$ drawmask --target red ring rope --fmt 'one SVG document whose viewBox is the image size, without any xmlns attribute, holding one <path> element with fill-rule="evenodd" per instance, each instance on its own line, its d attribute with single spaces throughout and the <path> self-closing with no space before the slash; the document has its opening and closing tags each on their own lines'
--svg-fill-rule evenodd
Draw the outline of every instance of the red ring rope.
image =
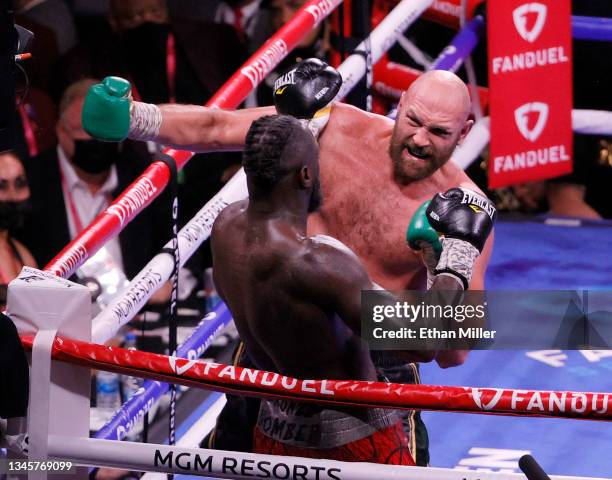
<svg viewBox="0 0 612 480">
<path fill-rule="evenodd" d="M 173 383 L 252 396 L 281 398 L 322 404 L 461 412 L 602 420 L 612 420 L 612 393 L 548 391 L 467 387 L 415 385 L 346 380 L 300 380 L 275 373 L 179 358 L 88 343 L 59 337 L 55 337 L 51 358 L 83 366 Z M 25 348 L 32 349 L 33 336 L 21 336 Z"/>
</svg>

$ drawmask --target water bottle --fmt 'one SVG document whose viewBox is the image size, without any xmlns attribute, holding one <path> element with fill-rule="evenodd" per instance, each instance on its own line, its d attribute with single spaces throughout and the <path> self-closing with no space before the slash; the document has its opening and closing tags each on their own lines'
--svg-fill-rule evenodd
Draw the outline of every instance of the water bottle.
<svg viewBox="0 0 612 480">
<path fill-rule="evenodd" d="M 125 402 L 131 398 L 140 388 L 143 384 L 143 379 L 126 375 L 122 375 L 121 378 L 122 383 L 123 401 Z M 124 341 L 123 348 L 130 350 L 137 350 L 137 338 L 134 332 L 128 332 L 125 336 Z"/>
<path fill-rule="evenodd" d="M 128 401 L 132 396 L 136 394 L 143 384 L 144 380 L 140 378 L 126 375 L 121 376 L 123 399 L 124 402 Z M 126 435 L 126 439 L 132 441 L 140 441 L 140 436 L 143 430 L 144 424 L 142 416 L 132 427 Z M 126 350 L 137 350 L 137 339 L 136 334 L 132 332 L 128 332 L 125 336 L 123 346 Z"/>
<path fill-rule="evenodd" d="M 213 311 L 217 305 L 221 300 L 218 294 L 214 285 L 213 276 L 213 272 L 212 268 L 207 268 L 204 272 L 204 289 L 206 293 L 206 302 L 205 304 L 207 313 Z"/>
<path fill-rule="evenodd" d="M 96 406 L 100 409 L 112 413 L 119 409 L 121 405 L 119 379 L 119 375 L 112 372 L 98 371 L 96 377 Z"/>
</svg>

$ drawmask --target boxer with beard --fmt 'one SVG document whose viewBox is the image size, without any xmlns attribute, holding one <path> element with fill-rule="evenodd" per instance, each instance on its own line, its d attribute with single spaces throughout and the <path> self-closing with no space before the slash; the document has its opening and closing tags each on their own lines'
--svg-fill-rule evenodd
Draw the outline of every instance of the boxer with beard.
<svg viewBox="0 0 612 480">
<path fill-rule="evenodd" d="M 325 205 L 309 217 L 307 234 L 326 234 L 337 238 L 357 254 L 372 280 L 387 290 L 424 289 L 428 275 L 434 288 L 456 281 L 444 275 L 436 275 L 438 258 L 406 248 L 405 238 L 406 226 L 422 204 L 437 193 L 460 187 L 480 191 L 461 169 L 449 161 L 455 148 L 467 135 L 473 123 L 469 118 L 470 102 L 467 86 L 455 75 L 445 71 L 424 72 L 402 95 L 395 121 L 342 103 L 329 104 L 334 98 L 342 81 L 338 72 L 317 59 L 307 59 L 280 77 L 275 86 L 275 101 L 278 112 L 304 119 L 312 130 L 319 133 L 321 184 L 326 197 Z M 274 107 L 230 111 L 183 105 L 155 105 L 131 102 L 128 82 L 112 78 L 91 89 L 83 113 L 84 126 L 93 137 L 116 141 L 128 136 L 133 139 L 150 140 L 175 147 L 199 152 L 243 149 L 247 130 L 255 119 L 277 112 Z M 484 289 L 484 274 L 493 245 L 493 234 L 480 248 L 450 256 L 453 242 L 447 242 L 445 258 L 461 258 L 466 262 L 455 269 L 463 272 L 459 288 Z M 383 356 L 374 359 L 381 379 L 404 383 L 420 383 L 417 365 Z M 428 464 L 426 430 L 414 428 L 421 424 L 418 413 L 413 411 L 405 417 L 405 426 L 417 464 Z M 462 364 L 468 353 L 463 351 L 443 351 L 434 359 L 443 368 Z"/>
</svg>

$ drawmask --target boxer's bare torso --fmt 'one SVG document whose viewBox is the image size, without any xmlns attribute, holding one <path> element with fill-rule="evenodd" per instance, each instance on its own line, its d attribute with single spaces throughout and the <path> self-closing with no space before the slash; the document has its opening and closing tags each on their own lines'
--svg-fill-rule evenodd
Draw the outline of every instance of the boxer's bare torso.
<svg viewBox="0 0 612 480">
<path fill-rule="evenodd" d="M 347 104 L 338 104 L 333 107 L 328 125 L 319 139 L 321 178 L 324 203 L 320 210 L 309 217 L 308 230 L 309 235 L 323 233 L 337 238 L 351 248 L 360 258 L 373 281 L 390 290 L 401 290 L 424 287 L 425 271 L 421 259 L 407 247 L 405 239 L 406 228 L 414 212 L 423 202 L 432 198 L 437 193 L 459 185 L 478 190 L 464 172 L 449 162 L 426 179 L 401 186 L 393 177 L 392 161 L 388 153 L 389 144 L 394 124 L 392 120 L 378 115 L 369 114 Z"/>
<path fill-rule="evenodd" d="M 309 218 L 308 235 L 323 233 L 339 239 L 353 250 L 364 264 L 372 280 L 388 290 L 400 290 L 425 287 L 426 272 L 421 259 L 406 246 L 405 232 L 410 219 L 418 207 L 437 193 L 459 186 L 479 190 L 465 173 L 449 161 L 427 178 L 404 185 L 399 184 L 393 176 L 392 161 L 388 153 L 394 122 L 386 117 L 368 113 L 346 104 L 338 103 L 333 106 L 328 124 L 319 137 L 321 178 L 324 201 L 322 208 Z M 274 107 L 265 107 L 235 111 L 212 110 L 199 107 L 168 105 L 163 108 L 164 121 L 159 136 L 159 142 L 199 151 L 240 151 L 243 147 L 247 130 L 256 118 L 277 113 Z M 492 233 L 483 251 L 477 260 L 470 288 L 484 289 L 483 279 L 493 240 Z"/>
<path fill-rule="evenodd" d="M 360 289 L 370 288 L 370 282 L 354 254 L 334 239 L 322 236 L 302 237 L 292 225 L 272 213 L 260 213 L 249 211 L 249 200 L 244 200 L 230 205 L 220 213 L 215 222 L 212 233 L 212 247 L 215 283 L 220 295 L 230 309 L 250 357 L 259 368 L 301 378 L 319 378 L 376 380 L 376 376 L 369 357 L 369 352 L 358 335 L 360 320 Z"/>
</svg>

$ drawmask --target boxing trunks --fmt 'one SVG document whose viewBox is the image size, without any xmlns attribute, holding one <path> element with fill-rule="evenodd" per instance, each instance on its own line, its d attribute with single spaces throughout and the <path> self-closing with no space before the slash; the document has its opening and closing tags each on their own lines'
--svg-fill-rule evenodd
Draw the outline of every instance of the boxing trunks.
<svg viewBox="0 0 612 480">
<path fill-rule="evenodd" d="M 262 400 L 257 423 L 254 434 L 254 453 L 333 459 L 341 461 L 366 462 L 401 465 L 415 465 L 408 449 L 408 441 L 403 431 L 399 415 L 396 411 L 376 408 L 341 410 L 331 409 L 309 404 L 282 400 Z"/>
<path fill-rule="evenodd" d="M 253 452 L 253 432 L 257 423 L 260 400 L 255 398 L 228 394 L 226 404 L 217 419 L 216 426 L 212 433 L 201 442 L 200 447 L 232 451 Z M 420 412 L 415 410 L 401 411 L 401 421 L 408 443 L 411 455 L 419 466 L 427 466 L 429 462 L 429 442 L 426 428 L 420 417 Z M 379 381 L 408 384 L 416 384 L 420 383 L 417 364 L 408 364 L 391 356 L 387 353 L 372 351 L 372 357 L 378 376 Z M 243 348 L 237 348 L 235 364 L 245 367 L 256 368 L 246 355 Z"/>
<path fill-rule="evenodd" d="M 374 363 L 379 381 L 404 384 L 421 384 L 418 363 L 407 363 L 394 357 L 387 352 L 383 351 L 371 351 L 371 358 Z M 403 429 L 409 442 L 410 451 L 418 466 L 429 466 L 429 441 L 427 429 L 421 418 L 420 410 L 402 410 L 401 412 Z"/>
</svg>

